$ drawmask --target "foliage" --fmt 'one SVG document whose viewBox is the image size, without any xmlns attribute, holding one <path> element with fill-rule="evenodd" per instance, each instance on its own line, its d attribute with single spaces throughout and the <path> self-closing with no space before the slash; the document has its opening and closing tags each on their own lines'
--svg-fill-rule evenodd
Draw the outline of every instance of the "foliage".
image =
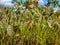
<svg viewBox="0 0 60 45">
<path fill-rule="evenodd" d="M 36 3 L 33 3 L 35 7 L 34 8 L 30 8 L 29 5 L 31 4 L 21 4 L 19 5 L 18 3 L 18 6 L 17 11 L 12 11 L 16 9 L 8 8 L 3 8 L 0 12 L 0 45 L 60 45 L 60 12 L 59 11 L 57 12 L 53 12 L 53 9 L 51 9 L 48 7 L 41 7 L 43 8 L 36 7 L 38 6 L 34 4 Z"/>
</svg>

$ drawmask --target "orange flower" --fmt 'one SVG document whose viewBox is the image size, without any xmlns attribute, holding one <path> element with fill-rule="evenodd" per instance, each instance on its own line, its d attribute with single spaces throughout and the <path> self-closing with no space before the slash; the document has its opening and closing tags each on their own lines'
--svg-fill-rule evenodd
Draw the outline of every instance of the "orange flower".
<svg viewBox="0 0 60 45">
<path fill-rule="evenodd" d="M 32 22 L 31 20 L 27 22 L 27 24 L 32 25 L 33 24 L 33 20 Z"/>
<path fill-rule="evenodd" d="M 17 6 L 17 4 L 18 3 L 14 2 L 14 6 Z"/>
<path fill-rule="evenodd" d="M 35 7 L 32 3 L 31 5 L 28 6 L 31 8 L 31 9 Z"/>
</svg>

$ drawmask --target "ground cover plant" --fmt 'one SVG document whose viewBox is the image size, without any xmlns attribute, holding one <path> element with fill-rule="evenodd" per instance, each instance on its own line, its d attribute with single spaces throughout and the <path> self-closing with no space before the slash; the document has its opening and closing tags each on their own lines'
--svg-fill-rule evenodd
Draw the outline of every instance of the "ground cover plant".
<svg viewBox="0 0 60 45">
<path fill-rule="evenodd" d="M 9 8 L 4 8 L 0 9 L 0 45 L 60 45 L 60 11 L 54 12 L 52 8 L 49 8 L 46 4 L 46 7 L 42 7 L 42 8 L 37 6 L 36 2 L 31 2 L 27 1 L 27 3 L 23 4 L 21 2 L 17 3 L 17 7 L 19 8 L 13 8 L 15 9 Z M 15 5 L 16 7 L 16 4 Z"/>
</svg>

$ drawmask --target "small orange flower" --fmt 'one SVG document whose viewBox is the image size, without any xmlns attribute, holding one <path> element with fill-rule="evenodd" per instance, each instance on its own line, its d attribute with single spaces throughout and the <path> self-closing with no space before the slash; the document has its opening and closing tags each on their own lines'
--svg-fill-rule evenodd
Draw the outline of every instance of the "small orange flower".
<svg viewBox="0 0 60 45">
<path fill-rule="evenodd" d="M 27 24 L 32 25 L 33 21 L 32 22 L 31 20 L 27 22 Z"/>
<path fill-rule="evenodd" d="M 31 5 L 28 6 L 31 8 L 31 9 L 35 7 L 32 3 Z"/>
<path fill-rule="evenodd" d="M 18 3 L 14 2 L 14 6 L 17 6 L 17 4 Z"/>
</svg>

